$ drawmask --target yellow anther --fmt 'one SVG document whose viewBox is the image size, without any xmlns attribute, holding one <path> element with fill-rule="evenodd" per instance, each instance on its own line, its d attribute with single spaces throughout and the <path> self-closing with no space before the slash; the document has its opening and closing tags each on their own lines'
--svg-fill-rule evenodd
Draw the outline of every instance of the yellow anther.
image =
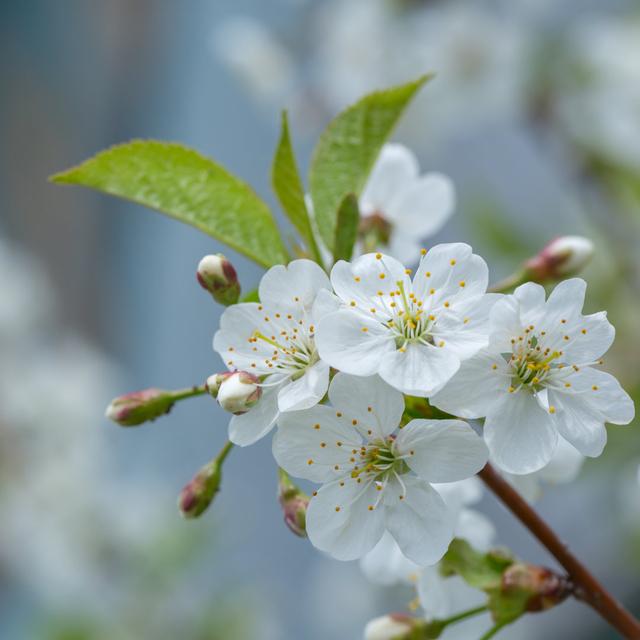
<svg viewBox="0 0 640 640">
<path fill-rule="evenodd" d="M 450 262 L 450 265 L 453 266 L 456 264 L 456 260 L 454 259 L 453 258 Z"/>
<path fill-rule="evenodd" d="M 592 388 L 593 391 L 597 391 L 599 387 L 597 385 L 593 385 Z"/>
<path fill-rule="evenodd" d="M 570 388 L 572 386 L 571 383 L 567 382 L 564 384 L 565 388 Z"/>
<path fill-rule="evenodd" d="M 410 275 L 412 274 L 412 270 L 408 268 L 405 269 L 405 273 L 406 275 Z"/>
<path fill-rule="evenodd" d="M 431 296 L 432 295 L 435 293 L 435 289 L 432 288 L 432 290 L 431 288 L 429 292 Z"/>
<path fill-rule="evenodd" d="M 450 306 L 450 304 L 447 300 L 444 304 L 445 309 L 446 308 L 449 308 Z"/>
<path fill-rule="evenodd" d="M 495 370 L 498 368 L 497 364 L 494 363 L 492 366 L 492 369 Z"/>
<path fill-rule="evenodd" d="M 587 332 L 587 330 L 586 329 L 582 329 L 581 332 L 584 336 Z"/>
<path fill-rule="evenodd" d="M 313 459 L 309 459 L 307 462 L 308 465 L 312 465 L 314 463 Z"/>
<path fill-rule="evenodd" d="M 380 279 L 385 279 L 385 277 L 386 277 L 384 273 L 380 273 L 379 276 Z"/>
<path fill-rule="evenodd" d="M 422 248 L 420 251 L 420 252 L 422 256 L 426 255 L 427 251 L 425 248 Z"/>
<path fill-rule="evenodd" d="M 382 258 L 382 254 L 380 253 L 376 253 L 375 256 L 377 260 L 380 260 Z"/>
<path fill-rule="evenodd" d="M 508 389 L 509 394 L 510 393 L 514 393 L 515 392 L 515 388 L 512 386 L 511 385 Z"/>
<path fill-rule="evenodd" d="M 340 512 L 341 508 L 340 506 L 336 506 L 335 509 L 336 512 Z"/>
<path fill-rule="evenodd" d="M 466 282 L 463 280 L 459 282 L 459 286 L 463 288 L 466 286 Z"/>
</svg>

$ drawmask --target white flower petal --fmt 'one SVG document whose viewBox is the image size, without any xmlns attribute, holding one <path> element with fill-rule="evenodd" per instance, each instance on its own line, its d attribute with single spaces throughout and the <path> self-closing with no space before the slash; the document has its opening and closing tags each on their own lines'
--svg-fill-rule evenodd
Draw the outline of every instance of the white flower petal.
<svg viewBox="0 0 640 640">
<path fill-rule="evenodd" d="M 549 390 L 549 403 L 555 405 L 558 417 L 557 423 L 560 434 L 585 456 L 596 457 L 600 455 L 606 443 L 607 437 L 604 421 L 616 424 L 627 424 L 634 418 L 634 406 L 632 401 L 613 376 L 590 367 L 583 367 L 569 378 L 572 386 L 565 391 Z"/>
<path fill-rule="evenodd" d="M 312 307 L 312 316 L 314 321 L 317 325 L 322 318 L 330 313 L 337 311 L 341 307 L 340 299 L 330 291 L 322 288 L 318 293 Z"/>
<path fill-rule="evenodd" d="M 427 397 L 435 393 L 447 383 L 460 367 L 460 360 L 454 353 L 448 352 L 444 349 L 430 345 L 408 344 L 403 351 L 394 347 L 386 350 L 379 361 L 379 375 L 392 386 L 409 395 Z"/>
<path fill-rule="evenodd" d="M 344 309 L 333 313 L 329 314 L 322 319 L 316 328 L 316 344 L 320 357 L 331 366 L 342 371 L 355 375 L 372 375 L 377 373 L 381 359 L 388 353 L 396 349 L 393 338 L 380 323 L 362 315 Z"/>
<path fill-rule="evenodd" d="M 564 359 L 572 363 L 578 364 L 594 362 L 608 351 L 615 337 L 615 329 L 607 319 L 606 311 L 577 318 L 563 334 L 570 337 L 569 341 L 563 345 Z"/>
<path fill-rule="evenodd" d="M 573 278 L 560 282 L 553 290 L 549 296 L 545 306 L 545 322 L 550 322 L 553 327 L 557 321 L 563 318 L 570 319 L 580 315 L 584 304 L 586 289 L 586 282 L 580 278 Z"/>
<path fill-rule="evenodd" d="M 257 330 L 262 330 L 264 313 L 259 310 L 260 305 L 256 303 L 242 303 L 228 307 L 223 313 L 220 320 L 220 329 L 215 333 L 213 341 L 213 348 L 220 356 L 230 370 L 240 370 L 252 368 L 266 373 L 268 370 L 263 360 L 271 356 L 273 348 L 265 342 L 259 341 L 254 344 L 248 342 Z M 250 365 L 257 364 L 256 368 Z"/>
<path fill-rule="evenodd" d="M 294 411 L 310 408 L 318 403 L 324 396 L 327 391 L 329 380 L 329 365 L 322 361 L 318 361 L 312 366 L 307 368 L 304 374 L 298 379 L 287 384 L 282 387 L 278 395 L 278 407 L 281 412 Z"/>
<path fill-rule="evenodd" d="M 360 198 L 361 207 L 365 216 L 374 213 L 379 213 L 386 217 L 387 209 L 397 192 L 405 189 L 417 178 L 419 171 L 418 161 L 412 151 L 400 144 L 386 144 L 382 149 L 379 157 L 373 168 Z"/>
<path fill-rule="evenodd" d="M 279 387 L 266 388 L 259 402 L 251 410 L 244 414 L 233 416 L 229 423 L 229 439 L 235 444 L 239 446 L 247 446 L 254 443 L 269 433 L 275 424 L 279 414 L 277 399 Z"/>
<path fill-rule="evenodd" d="M 538 472 L 540 478 L 546 482 L 553 484 L 569 483 L 573 481 L 579 473 L 584 461 L 584 456 L 578 452 L 576 448 L 563 438 L 559 438 L 558 447 L 552 459 L 549 464 Z"/>
<path fill-rule="evenodd" d="M 375 547 L 360 560 L 360 566 L 364 574 L 370 581 L 380 585 L 389 586 L 399 583 L 405 583 L 410 582 L 412 577 L 419 575 L 420 567 L 403 555 L 397 543 L 390 533 L 385 531 L 384 535 Z"/>
<path fill-rule="evenodd" d="M 491 459 L 501 469 L 512 474 L 524 474 L 536 471 L 548 463 L 555 451 L 558 439 L 557 429 L 549 414 L 542 409 L 531 394 L 522 391 L 503 396 L 486 420 L 484 427 L 484 438 L 489 448 Z"/>
<path fill-rule="evenodd" d="M 400 431 L 396 440 L 397 449 L 404 455 L 409 455 L 406 461 L 410 468 L 424 480 L 428 482 L 453 482 L 471 477 L 483 468 L 488 458 L 488 451 L 484 442 L 467 423 L 457 420 L 419 420 L 413 420 Z"/>
<path fill-rule="evenodd" d="M 414 237 L 421 238 L 433 235 L 439 231 L 452 214 L 455 206 L 455 194 L 453 184 L 449 178 L 439 173 L 431 173 L 420 177 L 403 188 L 397 190 L 385 212 L 385 217 L 399 227 L 413 233 Z"/>
<path fill-rule="evenodd" d="M 288 266 L 278 265 L 270 268 L 263 277 L 259 286 L 259 296 L 262 303 L 266 305 L 273 305 L 285 309 L 303 309 L 310 311 L 317 294 L 321 289 L 330 289 L 329 277 L 318 264 L 310 260 L 301 259 L 292 261 Z"/>
<path fill-rule="evenodd" d="M 445 503 L 438 493 L 427 483 L 420 479 L 407 474 L 403 477 L 404 489 L 397 480 L 391 480 L 385 489 L 383 498 L 386 528 L 394 537 L 404 555 L 421 566 L 428 566 L 440 560 L 446 551 L 453 537 L 453 518 Z"/>
<path fill-rule="evenodd" d="M 362 440 L 358 432 L 337 417 L 333 409 L 325 405 L 318 405 L 308 410 L 284 413 L 278 418 L 278 429 L 273 440 L 273 455 L 280 466 L 291 475 L 317 482 L 329 482 L 344 474 L 349 466 L 349 460 L 352 455 L 351 450 L 360 446 Z"/>
<path fill-rule="evenodd" d="M 403 281 L 408 287 L 410 281 L 403 265 L 395 259 L 386 255 L 369 253 L 359 257 L 351 263 L 340 261 L 335 264 L 331 272 L 331 282 L 338 297 L 346 304 L 361 310 L 366 313 L 370 313 L 369 309 L 373 306 L 377 308 L 379 313 L 383 311 L 385 307 L 377 302 L 388 297 L 389 293 L 396 290 L 398 281 Z M 378 295 L 381 291 L 383 296 Z"/>
<path fill-rule="evenodd" d="M 493 305 L 490 311 L 489 320 L 489 346 L 495 353 L 511 352 L 512 348 L 511 340 L 521 335 L 523 330 L 519 310 L 519 303 L 514 296 L 504 296 Z"/>
<path fill-rule="evenodd" d="M 339 372 L 334 376 L 329 389 L 329 398 L 334 408 L 340 411 L 347 424 L 352 424 L 353 419 L 357 421 L 357 425 L 360 430 L 371 430 L 377 435 L 383 437 L 389 435 L 395 431 L 399 424 L 405 407 L 403 395 L 391 387 L 378 376 L 366 377 L 356 377 Z"/>
<path fill-rule="evenodd" d="M 378 492 L 372 483 L 365 485 L 359 484 L 356 479 L 346 476 L 343 480 L 324 485 L 310 501 L 306 516 L 306 530 L 312 544 L 317 548 L 328 553 L 338 560 L 355 560 L 366 554 L 378 543 L 384 531 L 384 512 L 383 508 L 368 509 L 376 503 Z"/>
<path fill-rule="evenodd" d="M 489 313 L 493 306 L 502 296 L 495 294 L 488 294 L 460 302 L 454 304 L 453 313 L 442 315 L 438 321 L 436 328 L 433 334 L 435 341 L 443 340 L 447 349 L 454 352 L 461 360 L 466 360 L 488 345 L 489 335 Z"/>
<path fill-rule="evenodd" d="M 509 370 L 506 362 L 500 355 L 488 350 L 484 350 L 468 360 L 462 363 L 460 369 L 440 391 L 430 398 L 430 403 L 446 412 L 468 419 L 484 417 L 489 414 L 500 396 L 508 394 L 509 381 L 508 374 Z"/>
<path fill-rule="evenodd" d="M 419 299 L 427 299 L 431 289 L 435 289 L 437 296 L 448 295 L 467 288 L 458 286 L 460 282 L 472 276 L 473 280 L 479 279 L 480 286 L 485 275 L 481 272 L 476 273 L 473 268 L 469 269 L 467 263 L 472 257 L 472 248 L 466 243 L 443 243 L 430 248 L 420 263 L 413 280 L 413 290 Z M 478 261 L 474 261 L 474 265 L 482 269 Z M 486 282 L 482 292 L 486 291 Z"/>
<path fill-rule="evenodd" d="M 528 282 L 516 288 L 513 294 L 519 305 L 521 323 L 525 325 L 533 324 L 536 325 L 544 312 L 544 308 L 546 295 L 544 287 L 536 283 Z"/>
</svg>

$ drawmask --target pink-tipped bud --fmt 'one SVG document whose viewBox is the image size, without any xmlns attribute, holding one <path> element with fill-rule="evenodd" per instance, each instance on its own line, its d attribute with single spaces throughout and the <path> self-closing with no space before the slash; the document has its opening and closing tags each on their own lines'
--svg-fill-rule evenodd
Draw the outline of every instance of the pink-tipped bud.
<svg viewBox="0 0 640 640">
<path fill-rule="evenodd" d="M 163 390 L 152 388 L 129 393 L 114 399 L 108 406 L 105 414 L 108 418 L 122 426 L 136 426 L 148 421 L 152 421 L 170 411 L 175 401 L 173 393 Z"/>
<path fill-rule="evenodd" d="M 425 626 L 425 622 L 408 615 L 398 613 L 387 615 L 373 619 L 365 626 L 364 636 L 365 640 L 397 640 L 407 637 L 419 628 Z"/>
<path fill-rule="evenodd" d="M 217 391 L 217 398 L 218 402 L 223 409 L 235 415 L 240 415 L 250 410 L 260 399 L 262 395 L 262 389 L 260 385 L 259 380 L 255 375 L 244 371 L 236 371 L 225 375 L 224 379 L 220 381 Z"/>
<path fill-rule="evenodd" d="M 579 236 L 563 236 L 555 239 L 545 246 L 540 253 L 526 262 L 524 267 L 529 279 L 536 282 L 545 282 L 551 280 L 557 280 L 575 275 L 581 271 L 591 259 L 594 252 L 594 245 L 589 239 Z"/>
<path fill-rule="evenodd" d="M 222 478 L 222 464 L 216 459 L 201 468 L 191 481 L 182 489 L 178 499 L 178 507 L 182 514 L 186 518 L 197 518 L 208 508 L 216 494 L 219 491 Z"/>
<path fill-rule="evenodd" d="M 295 485 L 284 471 L 280 469 L 279 474 L 278 499 L 283 511 L 284 521 L 288 528 L 296 535 L 300 537 L 306 537 L 306 514 L 309 502 L 309 497 Z"/>
<path fill-rule="evenodd" d="M 548 568 L 521 563 L 514 563 L 503 573 L 501 589 L 504 594 L 517 594 L 524 604 L 524 610 L 531 612 L 543 611 L 553 607 L 564 601 L 573 591 L 573 586 L 567 578 L 554 572 Z"/>
<path fill-rule="evenodd" d="M 218 303 L 227 306 L 237 303 L 239 298 L 241 289 L 235 269 L 229 260 L 222 254 L 206 255 L 199 263 L 196 276 L 198 281 L 202 287 L 210 293 Z"/>
</svg>

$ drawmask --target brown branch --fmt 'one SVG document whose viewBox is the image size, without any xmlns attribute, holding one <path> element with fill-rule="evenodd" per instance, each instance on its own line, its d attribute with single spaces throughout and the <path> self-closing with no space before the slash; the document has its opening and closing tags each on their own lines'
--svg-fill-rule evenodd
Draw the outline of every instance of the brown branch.
<svg viewBox="0 0 640 640">
<path fill-rule="evenodd" d="M 600 583 L 559 538 L 556 534 L 537 513 L 519 494 L 491 465 L 487 464 L 478 475 L 493 492 L 555 558 L 566 571 L 576 588 L 574 594 L 576 598 L 583 601 L 596 611 L 625 638 L 632 640 L 640 640 L 640 622 L 623 607 Z"/>
</svg>

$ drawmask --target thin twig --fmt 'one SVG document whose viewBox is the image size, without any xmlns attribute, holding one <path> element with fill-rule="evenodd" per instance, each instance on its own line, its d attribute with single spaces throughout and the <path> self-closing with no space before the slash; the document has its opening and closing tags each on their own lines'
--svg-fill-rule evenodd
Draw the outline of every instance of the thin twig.
<svg viewBox="0 0 640 640">
<path fill-rule="evenodd" d="M 487 464 L 478 475 L 493 492 L 555 558 L 566 571 L 576 587 L 574 596 L 589 605 L 596 611 L 627 640 L 640 640 L 640 622 L 623 607 L 600 583 L 591 573 L 573 554 L 566 543 L 562 542 L 556 534 L 537 513 L 519 494 L 491 465 Z"/>
</svg>

